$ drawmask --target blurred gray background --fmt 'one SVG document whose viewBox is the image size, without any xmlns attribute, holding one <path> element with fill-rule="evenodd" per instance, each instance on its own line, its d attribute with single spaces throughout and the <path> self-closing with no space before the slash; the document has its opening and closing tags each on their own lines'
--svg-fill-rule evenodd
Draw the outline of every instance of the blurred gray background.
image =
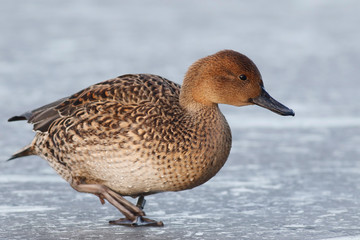
<svg viewBox="0 0 360 240">
<path fill-rule="evenodd" d="M 360 130 L 359 78 L 360 54 L 360 2 L 355 0 L 241 1 L 212 1 L 196 0 L 153 1 L 48 0 L 0 0 L 0 239 L 247 239 L 334 239 L 339 240 L 360 239 L 360 164 L 359 160 Z M 34 134 L 25 122 L 7 123 L 8 118 L 69 95 L 92 84 L 127 73 L 154 73 L 180 83 L 188 67 L 200 58 L 223 49 L 231 49 L 244 53 L 256 63 L 262 74 L 267 91 L 275 98 L 296 111 L 296 117 L 282 117 L 258 107 L 221 107 L 233 131 L 233 148 L 227 163 L 218 175 L 205 184 L 192 190 L 174 193 L 164 193 L 147 197 L 148 202 L 145 210 L 150 218 L 164 221 L 165 228 L 130 228 L 108 225 L 108 221 L 121 216 L 109 203 L 102 206 L 95 196 L 77 193 L 50 168 L 45 161 L 36 156 L 4 162 L 11 154 L 30 142 Z"/>
</svg>

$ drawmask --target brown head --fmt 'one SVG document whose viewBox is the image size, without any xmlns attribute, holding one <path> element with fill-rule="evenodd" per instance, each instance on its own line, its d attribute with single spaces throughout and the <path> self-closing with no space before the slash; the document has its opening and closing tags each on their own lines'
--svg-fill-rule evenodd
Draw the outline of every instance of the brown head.
<svg viewBox="0 0 360 240">
<path fill-rule="evenodd" d="M 294 115 L 294 112 L 275 100 L 265 91 L 261 75 L 255 64 L 246 56 L 235 51 L 229 50 L 224 50 L 212 55 L 208 56 L 197 61 L 190 67 L 185 77 L 180 96 L 180 104 L 189 110 L 196 108 L 198 106 L 212 106 L 220 103 L 238 106 L 243 106 L 252 104 L 256 104 L 282 115 Z"/>
</svg>

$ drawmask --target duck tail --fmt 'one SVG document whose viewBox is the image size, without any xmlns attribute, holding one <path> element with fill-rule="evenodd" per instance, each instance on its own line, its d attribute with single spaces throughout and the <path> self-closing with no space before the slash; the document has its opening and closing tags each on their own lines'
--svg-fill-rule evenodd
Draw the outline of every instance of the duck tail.
<svg viewBox="0 0 360 240">
<path fill-rule="evenodd" d="M 12 155 L 7 161 L 8 161 L 18 158 L 27 156 L 31 155 L 34 155 L 35 153 L 34 154 L 33 146 L 31 145 L 29 145 L 25 147 Z"/>
</svg>

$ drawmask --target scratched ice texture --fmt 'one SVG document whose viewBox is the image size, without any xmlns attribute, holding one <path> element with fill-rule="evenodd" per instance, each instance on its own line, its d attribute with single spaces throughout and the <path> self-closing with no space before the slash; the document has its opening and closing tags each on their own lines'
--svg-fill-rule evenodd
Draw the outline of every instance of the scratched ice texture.
<svg viewBox="0 0 360 240">
<path fill-rule="evenodd" d="M 322 239 L 345 240 L 360 239 L 360 104 L 359 99 L 360 77 L 360 2 L 355 0 L 243 1 L 231 0 L 227 1 L 181 0 L 166 1 L 64 0 L 44 0 L 26 1 L 1 0 L 0 5 L 0 209 L 0 239 L 274 239 L 278 240 L 301 239 Z M 233 131 L 233 148 L 227 163 L 217 175 L 204 185 L 188 191 L 163 193 L 147 197 L 146 211 L 149 217 L 164 221 L 165 228 L 131 228 L 109 225 L 108 221 L 121 216 L 109 203 L 102 206 L 95 196 L 76 192 L 53 171 L 44 160 L 37 157 L 29 157 L 6 162 L 8 157 L 31 140 L 34 134 L 25 122 L 7 123 L 8 118 L 73 93 L 89 85 L 126 73 L 155 73 L 180 83 L 188 66 L 198 58 L 211 54 L 222 49 L 234 49 L 251 57 L 262 73 L 266 88 L 272 96 L 295 110 L 296 117 L 282 117 L 258 107 L 221 107 Z"/>
</svg>

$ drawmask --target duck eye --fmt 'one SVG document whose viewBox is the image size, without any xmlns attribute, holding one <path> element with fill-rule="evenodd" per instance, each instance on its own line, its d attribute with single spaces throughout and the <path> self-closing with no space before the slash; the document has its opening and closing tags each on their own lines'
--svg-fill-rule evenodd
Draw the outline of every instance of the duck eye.
<svg viewBox="0 0 360 240">
<path fill-rule="evenodd" d="M 239 79 L 243 80 L 247 80 L 247 76 L 243 74 L 239 76 Z"/>
</svg>

